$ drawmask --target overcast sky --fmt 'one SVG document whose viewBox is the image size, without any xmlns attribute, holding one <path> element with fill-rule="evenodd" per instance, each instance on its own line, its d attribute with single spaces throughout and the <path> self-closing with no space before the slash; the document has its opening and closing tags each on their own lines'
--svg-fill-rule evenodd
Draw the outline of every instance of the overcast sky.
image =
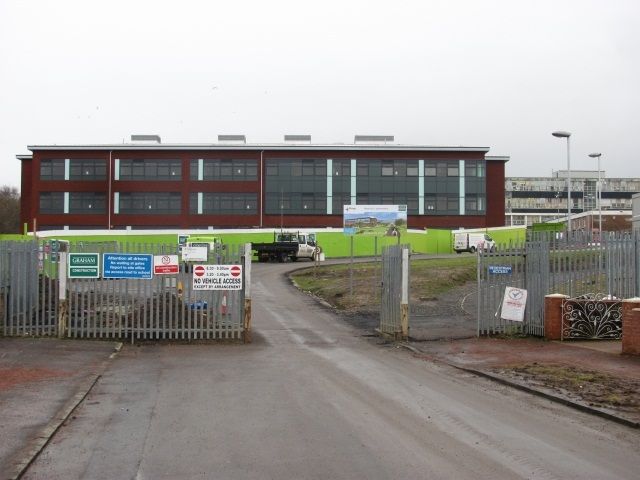
<svg viewBox="0 0 640 480">
<path fill-rule="evenodd" d="M 20 170 L 15 154 L 28 153 L 27 144 L 120 143 L 132 134 L 159 134 L 165 143 L 215 142 L 218 134 L 246 134 L 248 142 L 278 142 L 284 134 L 311 134 L 315 143 L 353 142 L 353 134 L 389 134 L 402 144 L 490 146 L 490 155 L 510 155 L 507 176 L 548 176 L 554 170 L 566 168 L 566 141 L 550 136 L 553 130 L 571 131 L 571 169 L 596 169 L 588 153 L 602 152 L 602 166 L 608 176 L 640 176 L 637 145 L 640 132 L 640 4 L 637 0 L 565 1 L 452 0 L 442 1 L 189 1 L 36 1 L 0 0 L 0 155 L 3 161 L 0 183 L 19 186 Z"/>
</svg>

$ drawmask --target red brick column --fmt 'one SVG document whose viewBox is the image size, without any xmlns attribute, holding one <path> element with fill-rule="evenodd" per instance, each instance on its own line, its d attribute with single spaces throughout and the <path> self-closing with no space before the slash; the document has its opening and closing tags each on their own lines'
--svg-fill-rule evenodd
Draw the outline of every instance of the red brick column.
<svg viewBox="0 0 640 480">
<path fill-rule="evenodd" d="M 623 300 L 622 305 L 622 354 L 629 354 L 640 355 L 640 298 L 633 298 L 631 299 Z"/>
<path fill-rule="evenodd" d="M 562 318 L 562 301 L 570 297 L 562 294 L 551 294 L 545 296 L 544 319 L 544 328 L 545 338 L 548 340 L 561 340 Z"/>
</svg>

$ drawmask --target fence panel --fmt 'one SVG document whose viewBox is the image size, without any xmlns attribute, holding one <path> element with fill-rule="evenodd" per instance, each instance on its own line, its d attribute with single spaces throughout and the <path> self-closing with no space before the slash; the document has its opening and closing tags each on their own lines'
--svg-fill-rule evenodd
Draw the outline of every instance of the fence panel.
<svg viewBox="0 0 640 480">
<path fill-rule="evenodd" d="M 45 277 L 40 275 L 39 266 L 39 251 L 37 242 L 32 241 L 24 242 L 0 242 L 0 329 L 3 335 L 47 335 L 55 333 L 56 292 L 51 282 Z"/>
<path fill-rule="evenodd" d="M 381 257 L 382 264 L 381 275 L 382 273 L 381 292 L 380 325 L 379 331 L 383 334 L 399 338 L 403 336 L 403 330 L 402 323 L 403 313 L 408 319 L 409 311 L 402 312 L 403 256 L 403 250 L 410 251 L 410 245 L 392 245 L 384 248 Z"/>
<path fill-rule="evenodd" d="M 560 237 L 553 233 L 542 232 L 532 236 L 522 245 L 499 246 L 496 252 L 478 252 L 478 335 L 518 331 L 534 335 L 544 336 L 544 295 L 558 293 L 573 297 L 584 296 L 621 299 L 636 296 L 640 293 L 638 273 L 640 252 L 638 236 L 625 233 L 608 233 L 602 236 L 602 241 L 594 241 L 588 233 L 578 232 Z M 526 289 L 528 293 L 524 324 L 506 322 L 500 319 L 502 297 L 506 286 Z M 497 266 L 510 267 L 509 274 L 491 274 L 491 267 Z"/>
<path fill-rule="evenodd" d="M 525 245 L 512 243 L 497 246 L 494 252 L 478 251 L 478 335 L 511 332 L 523 332 L 523 324 L 519 322 L 514 322 L 501 319 L 500 314 L 505 287 L 525 288 L 526 282 Z"/>
<path fill-rule="evenodd" d="M 169 275 L 155 275 L 150 279 L 67 278 L 66 305 L 66 326 L 63 335 L 74 338 L 149 340 L 161 340 L 242 339 L 244 330 L 245 284 L 241 290 L 193 290 L 193 264 L 182 264 L 179 273 Z M 59 255 L 48 240 L 39 245 L 35 242 L 0 242 L 0 333 L 4 335 L 56 335 L 61 307 L 59 299 Z M 101 259 L 104 253 L 160 254 L 178 254 L 178 245 L 105 242 L 78 242 L 67 245 L 70 253 L 97 253 Z M 244 264 L 244 245 L 228 245 L 209 251 L 207 264 Z"/>
<path fill-rule="evenodd" d="M 237 340 L 242 338 L 244 314 L 244 290 L 193 290 L 193 265 L 182 263 L 179 273 L 170 275 L 155 275 L 150 279 L 68 279 L 68 294 L 69 318 L 66 335 L 77 338 L 117 338 L 135 340 L 197 340 L 214 339 Z M 116 245 L 92 245 L 85 243 L 70 245 L 70 250 L 91 253 L 121 253 L 163 255 L 178 255 L 178 245 L 127 243 Z M 209 252 L 207 264 L 243 264 L 243 246 L 229 245 Z"/>
</svg>

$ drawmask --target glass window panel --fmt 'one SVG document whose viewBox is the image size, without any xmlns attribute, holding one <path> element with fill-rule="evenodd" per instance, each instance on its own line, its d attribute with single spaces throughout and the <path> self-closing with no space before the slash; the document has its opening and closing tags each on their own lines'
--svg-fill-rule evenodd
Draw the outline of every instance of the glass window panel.
<svg viewBox="0 0 640 480">
<path fill-rule="evenodd" d="M 393 176 L 394 174 L 394 168 L 393 161 L 386 160 L 382 162 L 382 176 Z"/>
</svg>

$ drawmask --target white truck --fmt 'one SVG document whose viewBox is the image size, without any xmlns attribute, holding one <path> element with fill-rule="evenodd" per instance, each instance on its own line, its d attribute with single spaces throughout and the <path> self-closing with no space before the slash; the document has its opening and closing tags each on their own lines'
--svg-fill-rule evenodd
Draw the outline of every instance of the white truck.
<svg viewBox="0 0 640 480">
<path fill-rule="evenodd" d="M 487 233 L 470 233 L 460 232 L 454 234 L 454 250 L 459 254 L 463 252 L 469 252 L 474 253 L 479 250 L 494 252 L 496 249 L 496 245 L 493 239 Z"/>
<path fill-rule="evenodd" d="M 300 258 L 307 258 L 315 261 L 322 251 L 321 247 L 316 243 L 316 236 L 314 233 L 286 232 L 274 232 L 274 241 L 271 243 L 252 243 L 252 248 L 256 253 L 259 262 L 276 261 L 283 262 L 287 260 L 296 261 Z"/>
</svg>

